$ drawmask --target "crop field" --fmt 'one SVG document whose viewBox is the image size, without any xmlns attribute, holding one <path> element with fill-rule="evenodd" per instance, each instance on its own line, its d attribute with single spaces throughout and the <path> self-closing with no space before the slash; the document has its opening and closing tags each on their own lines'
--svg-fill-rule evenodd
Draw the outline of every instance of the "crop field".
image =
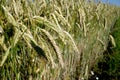
<svg viewBox="0 0 120 80">
<path fill-rule="evenodd" d="M 119 35 L 119 30 L 117 34 L 115 26 L 117 21 L 120 16 L 120 7 L 115 6 L 107 4 L 104 4 L 100 2 L 96 3 L 92 0 L 88 1 L 89 0 L 0 0 L 0 80 L 88 80 L 91 75 L 90 72 L 93 66 L 95 66 L 99 59 L 102 59 L 107 48 L 110 42 L 112 46 L 120 46 L 115 42 L 119 42 L 119 38 L 116 38 L 116 34 Z M 111 34 L 113 30 L 115 34 Z M 116 48 L 113 50 L 117 50 Z M 114 72 L 111 73 L 114 74 Z"/>
</svg>

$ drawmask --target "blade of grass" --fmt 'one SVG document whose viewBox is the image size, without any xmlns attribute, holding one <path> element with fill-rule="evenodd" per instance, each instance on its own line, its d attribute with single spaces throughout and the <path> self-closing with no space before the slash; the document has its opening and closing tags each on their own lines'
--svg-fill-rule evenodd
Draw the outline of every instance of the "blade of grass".
<svg viewBox="0 0 120 80">
<path fill-rule="evenodd" d="M 10 46 L 5 53 L 5 54 L 2 61 L 0 65 L 0 67 L 2 67 L 6 60 L 10 52 L 11 46 Z"/>
</svg>

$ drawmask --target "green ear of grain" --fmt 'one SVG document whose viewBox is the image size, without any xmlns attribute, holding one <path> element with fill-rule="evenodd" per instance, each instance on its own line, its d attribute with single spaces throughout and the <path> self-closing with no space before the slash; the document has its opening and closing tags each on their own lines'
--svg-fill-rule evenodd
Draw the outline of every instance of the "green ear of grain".
<svg viewBox="0 0 120 80">
<path fill-rule="evenodd" d="M 4 10 L 5 14 L 6 17 L 8 22 L 14 24 L 12 25 L 17 26 L 17 24 L 14 18 L 8 11 L 4 6 L 2 6 L 3 10 Z"/>
</svg>

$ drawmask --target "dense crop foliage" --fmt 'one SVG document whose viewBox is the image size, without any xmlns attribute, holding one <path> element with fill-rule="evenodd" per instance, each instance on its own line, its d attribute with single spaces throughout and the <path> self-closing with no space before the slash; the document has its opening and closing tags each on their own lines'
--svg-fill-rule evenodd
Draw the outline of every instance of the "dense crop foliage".
<svg viewBox="0 0 120 80">
<path fill-rule="evenodd" d="M 0 79 L 13 79 L 24 80 L 28 79 L 32 80 L 59 80 L 63 79 L 64 80 L 87 79 L 89 75 L 89 71 L 93 65 L 96 59 L 100 56 L 102 56 L 102 54 L 106 48 L 108 43 L 110 30 L 115 21 L 119 15 L 119 8 L 112 6 L 107 5 L 100 3 L 95 3 L 92 1 L 90 2 L 82 0 L 26 0 L 1 0 L 0 3 Z"/>
</svg>

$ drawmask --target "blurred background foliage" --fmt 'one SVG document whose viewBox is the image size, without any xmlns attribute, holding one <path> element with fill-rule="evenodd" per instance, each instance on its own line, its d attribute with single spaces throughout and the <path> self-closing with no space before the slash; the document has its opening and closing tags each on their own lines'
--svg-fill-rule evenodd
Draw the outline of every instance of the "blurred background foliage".
<svg viewBox="0 0 120 80">
<path fill-rule="evenodd" d="M 96 77 L 99 77 L 100 79 L 101 80 L 119 80 L 120 78 L 120 36 L 119 38 L 120 34 L 120 18 L 118 18 L 115 23 L 112 29 L 111 28 L 111 33 L 110 33 L 114 38 L 115 42 L 115 46 L 113 46 L 111 40 L 108 44 L 108 46 L 106 51 L 104 51 L 103 56 L 104 57 L 100 58 L 94 67 L 95 68 L 92 68 L 95 73 L 95 75 L 91 76 L 92 77 L 88 80 L 93 80 L 93 79 L 95 80 Z"/>
</svg>

